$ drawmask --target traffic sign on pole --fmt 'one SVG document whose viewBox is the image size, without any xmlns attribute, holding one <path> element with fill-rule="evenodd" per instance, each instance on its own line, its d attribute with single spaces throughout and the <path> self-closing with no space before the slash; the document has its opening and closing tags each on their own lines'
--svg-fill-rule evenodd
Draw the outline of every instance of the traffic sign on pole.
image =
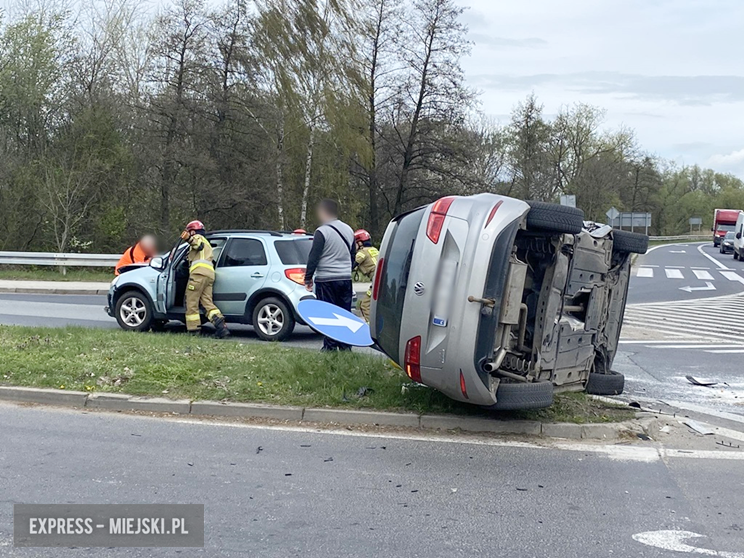
<svg viewBox="0 0 744 558">
<path fill-rule="evenodd" d="M 310 299 L 299 302 L 298 311 L 303 320 L 315 331 L 338 342 L 354 346 L 370 346 L 374 343 L 371 338 L 369 326 L 365 321 L 350 312 L 332 304 L 314 299 Z"/>
</svg>

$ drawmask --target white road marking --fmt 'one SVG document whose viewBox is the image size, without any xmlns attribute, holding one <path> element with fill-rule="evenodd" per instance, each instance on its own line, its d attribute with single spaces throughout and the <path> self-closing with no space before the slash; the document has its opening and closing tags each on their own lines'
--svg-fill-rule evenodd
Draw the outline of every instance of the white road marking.
<svg viewBox="0 0 744 558">
<path fill-rule="evenodd" d="M 692 546 L 683 541 L 693 539 L 704 538 L 704 535 L 688 531 L 674 530 L 661 530 L 639 533 L 632 536 L 635 541 L 648 546 L 669 551 L 717 557 L 722 558 L 744 558 L 744 553 L 734 552 L 720 551 Z"/>
<path fill-rule="evenodd" d="M 682 272 L 678 269 L 674 269 L 666 268 L 665 271 L 667 278 L 674 279 L 682 279 L 684 278 Z"/>
<path fill-rule="evenodd" d="M 700 254 L 701 254 L 715 264 L 719 269 L 727 270 L 731 269 L 724 264 L 704 251 L 703 248 L 706 244 L 702 244 L 697 247 Z"/>
<path fill-rule="evenodd" d="M 706 350 L 705 352 L 709 353 L 718 354 L 740 354 L 744 353 L 744 348 L 742 349 L 720 350 Z"/>
<path fill-rule="evenodd" d="M 676 251 L 670 250 L 669 253 L 674 254 L 684 254 L 687 252 L 684 250 L 680 250 Z"/>
<path fill-rule="evenodd" d="M 638 269 L 637 273 L 637 277 L 652 278 L 653 278 L 654 274 L 654 270 L 650 268 L 643 268 L 643 267 Z"/>
<path fill-rule="evenodd" d="M 624 339 L 619 341 L 620 344 L 642 344 L 646 345 L 657 344 L 666 344 L 670 343 L 670 340 L 632 340 Z M 690 343 L 698 343 L 698 341 L 690 341 Z M 679 342 L 683 342 L 683 340 L 673 340 Z M 713 342 L 711 340 L 711 345 Z"/>
<path fill-rule="evenodd" d="M 668 344 L 664 345 L 660 344 L 658 345 L 652 345 L 646 346 L 646 348 L 665 349 L 730 349 L 731 344 L 722 345 L 702 344 Z M 728 351 L 707 350 L 706 352 L 716 353 L 723 352 L 730 352 Z M 734 352 L 744 352 L 744 346 L 742 346 L 741 350 L 731 351 Z"/>
<path fill-rule="evenodd" d="M 680 288 L 680 289 L 689 293 L 695 291 L 707 291 L 716 290 L 716 288 L 712 283 L 708 282 L 706 282 L 706 286 L 702 287 L 694 287 L 688 286 Z"/>
<path fill-rule="evenodd" d="M 732 281 L 737 281 L 744 284 L 744 278 L 743 278 L 736 273 L 732 271 L 721 271 L 720 273 L 729 280 Z"/>
<path fill-rule="evenodd" d="M 703 267 L 691 266 L 690 268 L 694 270 L 696 269 L 701 270 L 708 270 L 711 268 L 707 267 Z"/>
<path fill-rule="evenodd" d="M 693 272 L 698 279 L 703 280 L 714 280 L 714 277 L 707 271 L 703 270 L 693 269 Z"/>
<path fill-rule="evenodd" d="M 666 268 L 671 269 L 686 269 L 686 266 L 665 266 Z"/>
</svg>

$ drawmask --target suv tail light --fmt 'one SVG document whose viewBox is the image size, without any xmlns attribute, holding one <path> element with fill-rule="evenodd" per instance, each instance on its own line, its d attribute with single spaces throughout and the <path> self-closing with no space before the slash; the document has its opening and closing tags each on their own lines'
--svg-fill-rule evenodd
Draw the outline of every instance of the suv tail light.
<svg viewBox="0 0 744 558">
<path fill-rule="evenodd" d="M 381 282 L 381 278 L 384 272 L 384 264 L 385 262 L 384 258 L 380 258 L 377 265 L 376 271 L 374 275 L 373 282 L 373 287 L 372 296 L 373 300 L 377 300 L 379 291 L 379 287 Z"/>
<path fill-rule="evenodd" d="M 452 195 L 438 200 L 433 204 L 427 225 L 427 236 L 433 243 L 437 244 L 442 230 L 445 218 L 449 209 L 455 198 Z"/>
<path fill-rule="evenodd" d="M 409 378 L 413 381 L 419 383 L 421 382 L 420 360 L 421 342 L 421 336 L 413 337 L 407 342 L 404 357 L 404 369 Z"/>
<path fill-rule="evenodd" d="M 291 268 L 289 269 L 285 269 L 284 273 L 287 279 L 300 285 L 304 285 L 305 276 L 306 268 Z"/>
</svg>

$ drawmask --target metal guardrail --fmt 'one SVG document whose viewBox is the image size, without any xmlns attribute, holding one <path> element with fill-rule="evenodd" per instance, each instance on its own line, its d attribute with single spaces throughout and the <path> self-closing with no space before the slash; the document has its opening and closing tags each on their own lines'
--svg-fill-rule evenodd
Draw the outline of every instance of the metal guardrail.
<svg viewBox="0 0 744 558">
<path fill-rule="evenodd" d="M 107 267 L 114 268 L 120 259 L 121 254 L 87 254 L 67 253 L 33 252 L 0 251 L 0 265 L 54 266 L 62 268 L 71 267 Z M 707 240 L 712 239 L 711 235 L 679 235 L 677 236 L 649 236 L 650 241 L 686 241 Z"/>
<path fill-rule="evenodd" d="M 122 255 L 100 254 L 49 253 L 39 252 L 28 252 L 0 251 L 0 265 L 54 266 L 62 268 L 69 267 L 107 267 L 114 268 Z"/>
</svg>

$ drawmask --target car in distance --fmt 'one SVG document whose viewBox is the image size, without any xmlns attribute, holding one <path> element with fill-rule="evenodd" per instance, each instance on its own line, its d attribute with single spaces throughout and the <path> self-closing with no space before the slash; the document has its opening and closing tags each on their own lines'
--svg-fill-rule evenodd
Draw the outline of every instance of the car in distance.
<svg viewBox="0 0 744 558">
<path fill-rule="evenodd" d="M 741 211 L 733 209 L 714 209 L 714 217 L 712 230 L 713 234 L 713 243 L 714 247 L 718 247 L 727 232 L 734 231 Z"/>
<path fill-rule="evenodd" d="M 734 252 L 735 246 L 734 247 L 736 233 L 733 231 L 728 231 L 725 235 L 721 240 L 720 245 L 720 254 L 726 254 L 730 252 Z"/>
<path fill-rule="evenodd" d="M 735 227 L 734 236 L 734 241 L 733 258 L 736 260 L 744 261 L 744 211 L 739 214 Z"/>
<path fill-rule="evenodd" d="M 622 393 L 625 378 L 611 370 L 619 339 L 629 284 L 631 253 L 646 253 L 649 237 L 585 221 L 582 210 L 540 202 L 528 202 L 488 193 L 466 197 L 450 196 L 396 217 L 388 226 L 382 242 L 371 307 L 371 333 L 375 343 L 415 381 L 437 389 L 453 399 L 497 410 L 529 409 L 550 406 L 555 390 L 587 391 L 598 394 Z"/>
<path fill-rule="evenodd" d="M 218 231 L 208 233 L 206 237 L 214 248 L 215 268 L 214 300 L 229 322 L 252 325 L 259 338 L 270 341 L 282 341 L 291 334 L 297 322 L 304 324 L 297 311 L 297 306 L 301 300 L 315 297 L 304 288 L 304 275 L 312 240 L 312 236 L 268 231 Z M 183 321 L 185 316 L 184 295 L 188 280 L 187 245 L 178 243 L 168 254 L 153 259 L 149 265 L 136 265 L 125 268 L 112 282 L 109 290 L 106 310 L 124 330 L 142 331 L 162 327 L 169 320 Z"/>
</svg>

